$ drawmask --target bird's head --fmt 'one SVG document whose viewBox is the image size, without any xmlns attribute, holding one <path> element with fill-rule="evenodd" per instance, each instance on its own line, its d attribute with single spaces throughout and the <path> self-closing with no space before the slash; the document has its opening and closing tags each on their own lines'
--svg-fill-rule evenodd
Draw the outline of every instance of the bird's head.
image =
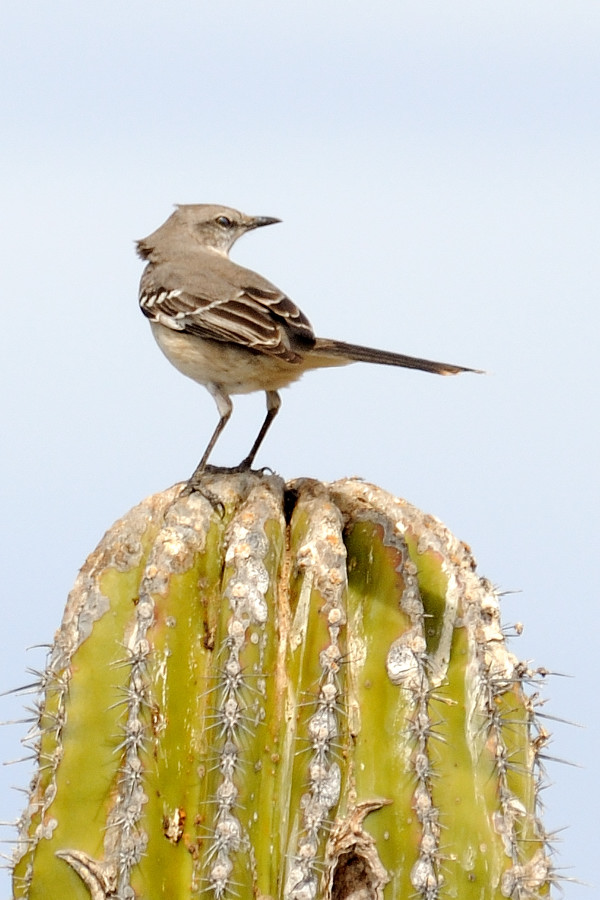
<svg viewBox="0 0 600 900">
<path fill-rule="evenodd" d="M 259 227 L 280 222 L 277 218 L 262 216 L 249 216 L 229 207 L 206 204 L 177 205 L 174 213 L 157 230 L 147 237 L 137 242 L 137 251 L 141 258 L 152 260 L 167 258 L 175 253 L 196 248 L 212 251 L 226 256 L 237 239 L 247 232 Z"/>
</svg>

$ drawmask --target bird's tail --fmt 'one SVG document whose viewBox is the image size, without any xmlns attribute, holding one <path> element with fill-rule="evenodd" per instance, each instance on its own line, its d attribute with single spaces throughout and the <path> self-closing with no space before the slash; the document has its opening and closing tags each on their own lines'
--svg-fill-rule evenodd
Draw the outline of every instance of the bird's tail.
<svg viewBox="0 0 600 900">
<path fill-rule="evenodd" d="M 444 363 L 347 343 L 333 339 L 317 338 L 312 353 L 319 354 L 332 359 L 332 365 L 336 364 L 333 360 L 339 360 L 339 363 L 356 361 L 416 369 L 442 375 L 456 374 L 463 372 L 473 372 L 482 374 L 482 370 Z"/>
</svg>

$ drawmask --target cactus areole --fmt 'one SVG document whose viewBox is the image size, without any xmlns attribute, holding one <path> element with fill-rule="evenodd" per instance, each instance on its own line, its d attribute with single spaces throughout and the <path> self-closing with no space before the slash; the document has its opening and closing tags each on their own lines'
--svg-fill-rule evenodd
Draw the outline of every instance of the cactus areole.
<svg viewBox="0 0 600 900">
<path fill-rule="evenodd" d="M 368 900 L 532 898 L 547 896 L 553 878 L 545 835 L 538 817 L 538 755 L 546 736 L 535 720 L 535 696 L 526 687 L 533 674 L 505 648 L 495 590 L 477 574 L 471 552 L 434 518 L 366 483 L 348 480 L 326 485 L 305 479 L 286 485 L 278 478 L 247 474 L 205 475 L 202 493 L 186 494 L 180 485 L 142 502 L 111 528 L 84 566 L 73 589 L 42 680 L 39 721 L 29 737 L 39 760 L 21 821 L 13 871 L 14 898 L 33 900 L 185 900 L 199 897 L 268 900 Z"/>
</svg>

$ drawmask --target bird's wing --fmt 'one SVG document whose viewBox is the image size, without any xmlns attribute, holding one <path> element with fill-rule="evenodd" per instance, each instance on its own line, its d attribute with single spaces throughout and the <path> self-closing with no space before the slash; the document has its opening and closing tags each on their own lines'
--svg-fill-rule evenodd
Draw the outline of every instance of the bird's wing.
<svg viewBox="0 0 600 900">
<path fill-rule="evenodd" d="M 257 274 L 231 263 L 232 271 L 236 277 L 225 278 L 208 271 L 204 273 L 196 271 L 184 278 L 171 266 L 148 266 L 142 277 L 139 300 L 142 311 L 148 318 L 174 330 L 209 339 L 234 343 L 268 355 L 277 356 L 292 362 L 299 362 L 301 358 L 299 351 L 313 346 L 315 339 L 311 324 L 294 302 L 273 285 Z"/>
</svg>

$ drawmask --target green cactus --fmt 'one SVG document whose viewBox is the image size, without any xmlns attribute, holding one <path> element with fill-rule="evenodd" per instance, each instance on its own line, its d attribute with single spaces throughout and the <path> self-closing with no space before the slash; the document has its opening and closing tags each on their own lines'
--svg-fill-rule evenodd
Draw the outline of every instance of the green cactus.
<svg viewBox="0 0 600 900">
<path fill-rule="evenodd" d="M 535 721 L 535 698 L 525 687 L 532 674 L 505 648 L 496 593 L 476 572 L 471 554 L 438 520 L 368 484 L 351 480 L 325 485 L 304 479 L 286 486 L 277 478 L 250 474 L 205 476 L 203 493 L 186 494 L 180 485 L 145 501 L 115 524 L 86 562 L 72 592 L 43 677 L 39 722 L 31 737 L 39 762 L 20 829 L 13 874 L 14 900 L 240 898 L 363 900 L 534 898 L 547 896 L 553 877 L 544 830 L 538 818 L 538 754 L 547 736 Z"/>
</svg>

